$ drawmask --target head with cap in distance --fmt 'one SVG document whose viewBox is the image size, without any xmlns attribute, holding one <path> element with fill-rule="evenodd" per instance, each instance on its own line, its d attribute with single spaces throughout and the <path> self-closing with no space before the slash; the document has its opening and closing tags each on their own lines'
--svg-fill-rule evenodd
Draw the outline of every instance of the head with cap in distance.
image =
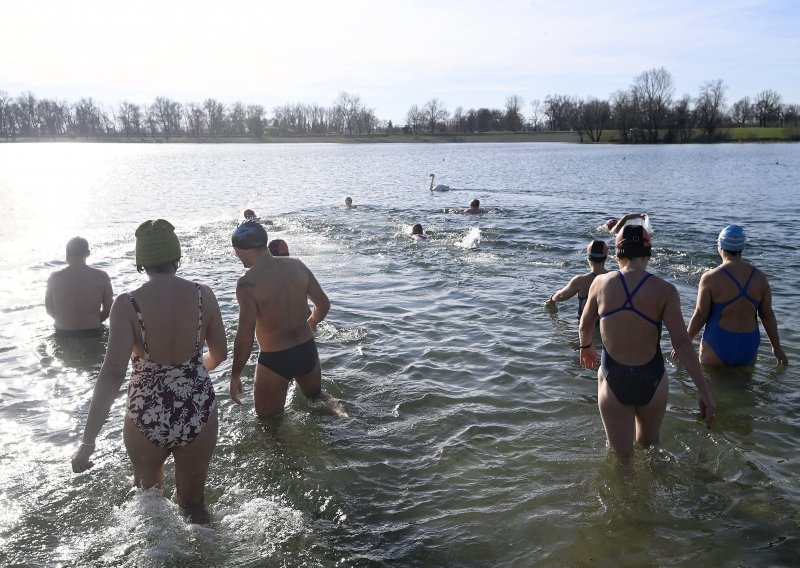
<svg viewBox="0 0 800 568">
<path fill-rule="evenodd" d="M 593 240 L 587 247 L 588 261 L 594 263 L 604 263 L 607 257 L 608 251 L 608 245 L 603 240 Z"/>
<path fill-rule="evenodd" d="M 648 231 L 643 227 L 639 225 L 625 225 L 622 231 L 616 235 L 615 242 L 617 258 L 631 259 L 651 256 L 651 240 Z"/>
<path fill-rule="evenodd" d="M 247 209 L 243 211 L 243 216 L 245 220 L 248 220 L 253 219 L 253 220 L 257 219 L 257 216 L 255 212 L 251 209 Z"/>
<path fill-rule="evenodd" d="M 181 256 L 181 247 L 173 225 L 164 219 L 144 221 L 137 229 L 135 233 L 136 240 L 135 255 L 136 268 L 138 272 L 155 273 L 173 273 L 177 270 Z"/>
<path fill-rule="evenodd" d="M 352 198 L 348 196 L 348 197 L 345 198 L 345 204 L 347 208 L 352 207 L 353 202 Z"/>
<path fill-rule="evenodd" d="M 471 201 L 469 205 L 470 208 L 478 208 L 480 207 L 480 203 L 479 199 L 476 198 Z"/>
<path fill-rule="evenodd" d="M 732 224 L 725 227 L 718 235 L 717 243 L 719 250 L 734 256 L 740 255 L 744 248 L 746 243 L 746 237 L 744 229 L 738 225 Z"/>
<path fill-rule="evenodd" d="M 75 262 L 85 262 L 85 259 L 90 255 L 88 241 L 84 238 L 78 236 L 69 240 L 66 245 L 66 259 L 68 264 Z"/>
<path fill-rule="evenodd" d="M 424 234 L 423 229 L 421 224 L 414 224 L 412 227 L 412 235 L 422 235 Z"/>
<path fill-rule="evenodd" d="M 276 257 L 279 256 L 290 256 L 288 245 L 284 240 L 280 239 L 275 239 L 269 242 L 268 247 L 271 254 Z"/>
</svg>

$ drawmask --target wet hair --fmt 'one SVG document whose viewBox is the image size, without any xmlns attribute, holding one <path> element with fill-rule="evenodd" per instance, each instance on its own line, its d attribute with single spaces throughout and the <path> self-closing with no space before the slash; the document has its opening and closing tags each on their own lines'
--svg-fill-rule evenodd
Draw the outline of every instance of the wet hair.
<svg viewBox="0 0 800 568">
<path fill-rule="evenodd" d="M 619 258 L 628 258 L 651 257 L 651 241 L 650 236 L 646 229 L 639 225 L 625 225 L 620 233 L 618 233 L 615 241 L 616 249 L 616 256 Z"/>
<path fill-rule="evenodd" d="M 263 225 L 257 221 L 252 219 L 248 219 L 239 224 L 232 234 L 231 240 L 233 247 L 245 250 L 267 247 L 269 241 L 267 232 Z"/>
<path fill-rule="evenodd" d="M 246 219 L 255 219 L 258 217 L 252 209 L 246 209 L 243 213 L 243 217 Z"/>
<path fill-rule="evenodd" d="M 412 235 L 422 235 L 423 233 L 423 229 L 421 224 L 416 224 L 412 226 Z"/>
<path fill-rule="evenodd" d="M 88 242 L 85 238 L 77 236 L 71 239 L 67 242 L 66 247 L 66 254 L 70 256 L 86 256 L 89 252 L 89 246 Z"/>
<path fill-rule="evenodd" d="M 603 262 L 607 259 L 608 249 L 608 245 L 603 240 L 593 240 L 587 247 L 588 259 L 593 262 Z"/>
</svg>

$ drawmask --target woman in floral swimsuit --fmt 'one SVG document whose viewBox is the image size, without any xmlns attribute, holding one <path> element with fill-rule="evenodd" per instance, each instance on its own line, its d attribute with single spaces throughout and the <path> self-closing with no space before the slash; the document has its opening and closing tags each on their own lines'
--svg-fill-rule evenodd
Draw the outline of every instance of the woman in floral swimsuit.
<svg viewBox="0 0 800 568">
<path fill-rule="evenodd" d="M 160 219 L 143 223 L 136 231 L 136 269 L 145 272 L 150 280 L 138 289 L 118 297 L 111 309 L 107 354 L 95 388 L 82 442 L 72 461 L 73 470 L 80 473 L 93 465 L 89 459 L 94 448 L 96 438 L 125 377 L 129 355 L 132 362 L 123 432 L 125 444 L 133 466 L 135 485 L 144 488 L 164 486 L 164 462 L 171 454 L 175 462 L 175 480 L 178 503 L 191 522 L 208 523 L 208 514 L 204 502 L 204 489 L 210 460 L 216 443 L 218 423 L 214 389 L 208 373 L 227 357 L 227 343 L 219 307 L 211 288 L 176 277 L 181 254 L 179 241 L 170 222 Z M 208 344 L 208 352 L 202 353 L 203 344 Z"/>
</svg>

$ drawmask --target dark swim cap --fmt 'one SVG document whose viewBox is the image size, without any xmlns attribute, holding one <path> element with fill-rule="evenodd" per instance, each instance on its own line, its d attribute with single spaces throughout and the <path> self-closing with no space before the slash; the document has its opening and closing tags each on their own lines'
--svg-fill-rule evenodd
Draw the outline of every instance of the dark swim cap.
<svg viewBox="0 0 800 568">
<path fill-rule="evenodd" d="M 268 242 L 268 235 L 266 230 L 263 225 L 255 220 L 249 219 L 240 223 L 234 231 L 231 239 L 233 247 L 245 250 L 256 248 L 261 248 L 267 246 Z"/>
<path fill-rule="evenodd" d="M 625 225 L 620 233 L 617 234 L 615 242 L 616 248 L 616 256 L 619 258 L 630 258 L 647 257 L 651 256 L 651 241 L 650 236 L 646 229 L 639 225 Z"/>
<path fill-rule="evenodd" d="M 602 261 L 606 260 L 608 252 L 608 245 L 604 241 L 600 240 L 593 240 L 587 247 L 587 249 L 589 260 L 596 261 Z"/>
</svg>

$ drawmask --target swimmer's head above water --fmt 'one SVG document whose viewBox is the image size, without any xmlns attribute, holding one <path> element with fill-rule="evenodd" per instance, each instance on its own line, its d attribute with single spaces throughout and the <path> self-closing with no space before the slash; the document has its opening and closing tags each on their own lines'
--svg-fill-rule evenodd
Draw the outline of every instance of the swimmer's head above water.
<svg viewBox="0 0 800 568">
<path fill-rule="evenodd" d="M 251 209 L 246 209 L 243 213 L 244 220 L 245 219 L 257 219 L 257 216 L 255 212 Z"/>
<path fill-rule="evenodd" d="M 592 262 L 603 262 L 606 260 L 608 252 L 608 245 L 603 240 L 593 240 L 587 247 L 588 260 Z"/>
<path fill-rule="evenodd" d="M 717 242 L 719 249 L 730 252 L 736 253 L 740 252 L 744 249 L 746 241 L 746 236 L 744 230 L 741 226 L 732 224 L 725 227 L 719 234 Z"/>
<path fill-rule="evenodd" d="M 626 225 L 617 235 L 615 240 L 616 254 L 617 258 L 632 258 L 647 257 L 651 256 L 651 240 L 648 232 L 642 225 Z"/>
<path fill-rule="evenodd" d="M 273 256 L 290 256 L 288 245 L 284 240 L 280 239 L 275 239 L 270 241 L 268 245 L 270 252 Z"/>
<path fill-rule="evenodd" d="M 244 250 L 267 247 L 269 241 L 267 232 L 262 224 L 253 219 L 242 221 L 233 232 L 231 239 L 233 247 Z"/>
</svg>

